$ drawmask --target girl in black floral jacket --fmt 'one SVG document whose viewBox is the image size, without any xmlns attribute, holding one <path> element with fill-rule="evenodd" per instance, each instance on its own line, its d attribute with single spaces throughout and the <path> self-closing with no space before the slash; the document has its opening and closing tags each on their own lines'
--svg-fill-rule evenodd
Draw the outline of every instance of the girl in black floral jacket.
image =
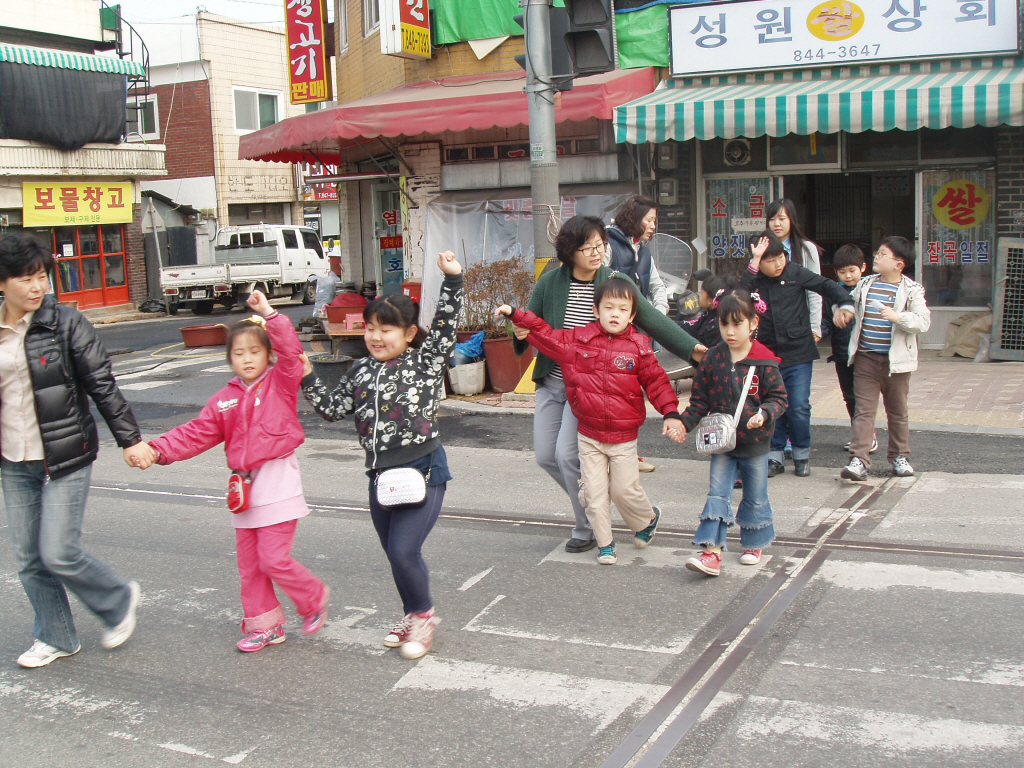
<svg viewBox="0 0 1024 768">
<path fill-rule="evenodd" d="M 682 416 L 685 430 L 692 430 L 703 417 L 712 413 L 735 414 L 746 376 L 751 366 L 756 369 L 737 424 L 736 445 L 732 451 L 711 455 L 710 488 L 693 543 L 703 549 L 699 556 L 688 560 L 685 567 L 711 576 L 719 576 L 727 529 L 735 523 L 739 525 L 743 553 L 739 561 L 746 565 L 759 564 L 762 550 L 774 540 L 773 514 L 767 492 L 768 454 L 775 421 L 787 408 L 787 395 L 778 366 L 779 360 L 763 345 L 752 338 L 758 326 L 758 317 L 754 306 L 761 300 L 740 288 L 720 296 L 717 309 L 722 342 L 707 351 L 694 378 L 689 404 Z M 738 469 L 743 482 L 743 496 L 734 518 L 731 506 L 731 494 Z"/>
<path fill-rule="evenodd" d="M 302 383 L 306 398 L 323 418 L 332 421 L 353 413 L 370 478 L 369 504 L 373 523 L 388 558 L 405 613 L 382 643 L 387 647 L 399 647 L 403 658 L 418 659 L 430 650 L 436 621 L 429 586 L 429 574 L 420 550 L 438 517 L 450 474 L 435 419 L 442 390 L 444 373 L 450 362 L 456 341 L 456 324 L 462 300 L 462 268 L 451 251 L 440 254 L 437 264 L 445 275 L 435 315 L 428 333 L 418 326 L 418 305 L 405 295 L 391 294 L 368 303 L 363 313 L 366 327 L 364 339 L 371 356 L 357 361 L 332 392 L 313 375 L 309 361 Z M 378 505 L 374 484 L 381 469 L 412 467 L 426 475 L 427 495 L 423 505 L 392 511 Z"/>
</svg>

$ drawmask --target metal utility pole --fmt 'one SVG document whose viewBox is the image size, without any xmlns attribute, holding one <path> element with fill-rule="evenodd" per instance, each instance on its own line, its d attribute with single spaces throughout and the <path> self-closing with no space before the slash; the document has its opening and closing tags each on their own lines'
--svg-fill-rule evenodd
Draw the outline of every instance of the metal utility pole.
<svg viewBox="0 0 1024 768">
<path fill-rule="evenodd" d="M 534 233 L 534 259 L 554 258 L 556 249 L 548 239 L 548 224 L 552 211 L 557 215 L 560 204 L 554 109 L 556 90 L 551 83 L 552 75 L 550 32 L 550 0 L 520 0 L 524 5 L 527 84 L 525 91 L 528 97 L 531 183 Z"/>
</svg>

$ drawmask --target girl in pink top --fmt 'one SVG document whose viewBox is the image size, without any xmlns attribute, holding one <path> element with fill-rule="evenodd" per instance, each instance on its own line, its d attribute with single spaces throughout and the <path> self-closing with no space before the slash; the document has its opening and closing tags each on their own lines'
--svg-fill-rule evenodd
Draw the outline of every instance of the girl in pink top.
<svg viewBox="0 0 1024 768">
<path fill-rule="evenodd" d="M 295 604 L 306 634 L 316 633 L 326 621 L 329 589 L 289 555 L 298 519 L 309 514 L 304 498 L 295 450 L 305 439 L 297 414 L 297 396 L 302 375 L 301 346 L 289 320 L 272 308 L 261 291 L 253 291 L 247 304 L 261 316 L 241 321 L 230 328 L 227 339 L 228 360 L 237 376 L 210 399 L 198 416 L 150 442 L 160 465 L 192 458 L 224 441 L 228 466 L 234 471 L 248 473 L 251 480 L 249 508 L 232 516 L 236 537 L 236 548 L 244 616 L 241 628 L 246 635 L 236 646 L 243 652 L 254 652 L 285 641 L 285 615 L 273 588 L 275 582 Z M 144 470 L 151 464 L 141 459 L 135 464 Z"/>
</svg>

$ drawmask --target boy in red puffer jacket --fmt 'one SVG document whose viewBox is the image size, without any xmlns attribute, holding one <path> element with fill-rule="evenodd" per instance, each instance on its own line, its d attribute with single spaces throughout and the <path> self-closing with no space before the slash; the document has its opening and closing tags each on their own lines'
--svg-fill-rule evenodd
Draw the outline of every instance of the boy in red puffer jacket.
<svg viewBox="0 0 1024 768">
<path fill-rule="evenodd" d="M 504 305 L 496 309 L 496 315 L 508 315 L 516 325 L 530 329 L 526 340 L 547 356 L 561 364 L 571 411 L 578 421 L 579 452 L 581 465 L 580 500 L 585 507 L 599 548 L 598 563 L 614 564 L 617 560 L 611 526 L 610 501 L 614 502 L 627 526 L 634 532 L 634 546 L 645 548 L 654 537 L 660 517 L 640 485 L 637 452 L 637 432 L 646 419 L 644 392 L 664 418 L 663 433 L 680 443 L 685 438 L 676 395 L 666 375 L 656 359 L 649 339 L 631 326 L 638 298 L 634 284 L 620 277 L 610 278 L 594 289 L 594 311 L 597 321 L 579 328 L 556 331 L 531 312 Z"/>
</svg>

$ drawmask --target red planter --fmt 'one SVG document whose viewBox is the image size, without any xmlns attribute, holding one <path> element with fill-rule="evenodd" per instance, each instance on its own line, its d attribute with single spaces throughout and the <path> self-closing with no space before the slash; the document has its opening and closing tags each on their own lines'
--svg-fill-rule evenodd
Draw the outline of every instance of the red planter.
<svg viewBox="0 0 1024 768">
<path fill-rule="evenodd" d="M 490 383 L 490 388 L 498 392 L 513 392 L 534 357 L 532 347 L 520 357 L 516 356 L 513 347 L 513 338 L 507 337 L 494 339 L 485 339 L 483 343 L 487 372 Z"/>
<path fill-rule="evenodd" d="M 219 324 L 212 324 L 208 325 L 188 326 L 180 328 L 185 347 L 220 346 L 226 344 L 226 326 Z"/>
</svg>

